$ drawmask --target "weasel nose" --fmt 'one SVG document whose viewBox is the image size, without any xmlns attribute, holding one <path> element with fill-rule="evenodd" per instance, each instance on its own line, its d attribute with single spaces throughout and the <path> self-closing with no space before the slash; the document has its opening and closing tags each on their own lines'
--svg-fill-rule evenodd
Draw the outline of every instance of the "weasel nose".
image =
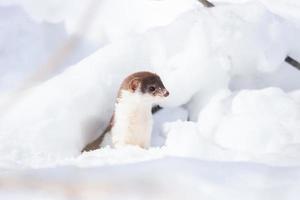
<svg viewBox="0 0 300 200">
<path fill-rule="evenodd" d="M 166 90 L 164 90 L 164 95 L 163 93 L 164 97 L 165 97 L 169 96 L 169 92 Z"/>
</svg>

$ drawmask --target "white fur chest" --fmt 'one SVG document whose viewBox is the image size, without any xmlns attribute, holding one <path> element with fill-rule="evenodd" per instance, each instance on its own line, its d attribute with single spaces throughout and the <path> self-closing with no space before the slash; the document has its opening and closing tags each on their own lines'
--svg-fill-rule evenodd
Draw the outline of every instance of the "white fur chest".
<svg viewBox="0 0 300 200">
<path fill-rule="evenodd" d="M 152 126 L 152 117 L 151 110 L 152 102 L 148 98 L 148 97 L 139 93 L 131 93 L 127 91 L 122 91 L 121 97 L 115 107 L 115 112 L 114 125 L 111 131 L 112 140 L 112 144 L 115 146 L 133 145 L 137 145 L 143 148 L 148 148 L 150 145 Z"/>
</svg>

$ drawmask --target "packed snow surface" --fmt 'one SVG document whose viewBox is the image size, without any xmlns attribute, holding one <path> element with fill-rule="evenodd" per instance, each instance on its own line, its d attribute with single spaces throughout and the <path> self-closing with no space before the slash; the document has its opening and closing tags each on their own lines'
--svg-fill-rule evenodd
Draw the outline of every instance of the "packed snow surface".
<svg viewBox="0 0 300 200">
<path fill-rule="evenodd" d="M 98 3 L 92 0 L 81 3 L 77 1 L 17 1 L 0 0 L 0 166 L 3 171 L 0 175 L 0 197 L 10 199 L 69 199 L 71 194 L 83 199 L 105 198 L 122 199 L 123 195 L 138 199 L 146 195 L 147 199 L 181 199 L 188 194 L 194 199 L 295 199 L 300 195 L 300 77 L 300 72 L 283 61 L 288 54 L 300 61 L 300 5 L 296 0 L 226 1 L 216 0 L 216 8 L 204 8 L 197 0 L 125 0 L 105 0 Z M 142 70 L 148 70 L 158 73 L 171 95 L 161 105 L 163 109 L 154 114 L 154 123 L 151 148 L 146 150 L 130 146 L 116 149 L 108 147 L 80 154 L 81 149 L 104 129 L 113 111 L 115 97 L 120 83 L 127 74 Z M 48 76 L 47 80 L 21 91 L 17 89 L 59 48 L 67 38 L 76 36 L 80 40 L 76 51 L 72 52 L 60 66 L 65 70 L 57 70 Z M 89 23 L 79 23 L 86 16 L 90 17 Z M 32 181 L 29 186 L 25 184 L 28 180 Z"/>
</svg>

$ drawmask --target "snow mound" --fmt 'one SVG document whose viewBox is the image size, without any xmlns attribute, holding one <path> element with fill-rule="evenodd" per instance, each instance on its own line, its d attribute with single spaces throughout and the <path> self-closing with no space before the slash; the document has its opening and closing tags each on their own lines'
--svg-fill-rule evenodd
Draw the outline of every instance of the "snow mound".
<svg viewBox="0 0 300 200">
<path fill-rule="evenodd" d="M 215 128 L 216 131 L 215 136 L 216 142 L 223 147 L 237 150 L 242 152 L 261 153 L 269 153 L 280 152 L 287 144 L 294 143 L 299 143 L 300 117 L 300 105 L 281 90 L 272 88 L 258 91 L 242 91 L 233 98 L 228 113 L 223 114 L 223 118 Z M 200 118 L 205 119 L 205 115 Z M 205 120 L 201 122 L 205 125 Z"/>
<path fill-rule="evenodd" d="M 178 155 L 209 159 L 224 160 L 259 160 L 263 157 L 269 157 L 268 161 L 272 160 L 278 163 L 284 163 L 288 164 L 284 158 L 282 161 L 282 154 L 290 158 L 290 163 L 299 163 L 300 156 L 299 151 L 300 143 L 299 139 L 300 123 L 300 105 L 295 96 L 296 92 L 289 94 L 277 88 L 268 88 L 260 90 L 243 90 L 234 95 L 228 91 L 222 91 L 215 95 L 207 105 L 203 109 L 199 115 L 198 122 L 180 122 L 170 123 L 165 125 L 165 131 L 168 136 L 166 143 L 167 150 L 173 155 Z"/>
</svg>

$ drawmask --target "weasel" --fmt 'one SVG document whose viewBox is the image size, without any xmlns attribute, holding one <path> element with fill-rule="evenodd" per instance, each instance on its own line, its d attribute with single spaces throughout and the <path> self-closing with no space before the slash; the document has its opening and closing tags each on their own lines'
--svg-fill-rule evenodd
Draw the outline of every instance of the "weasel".
<svg viewBox="0 0 300 200">
<path fill-rule="evenodd" d="M 136 145 L 147 149 L 150 145 L 152 126 L 152 115 L 151 111 L 154 104 L 159 102 L 170 94 L 163 84 L 159 76 L 151 72 L 143 71 L 134 73 L 125 78 L 120 87 L 116 101 L 114 113 L 111 118 L 109 124 L 102 134 L 96 139 L 83 148 L 82 152 L 94 150 L 99 148 L 104 145 L 109 144 L 114 147 L 129 145 Z"/>
</svg>

